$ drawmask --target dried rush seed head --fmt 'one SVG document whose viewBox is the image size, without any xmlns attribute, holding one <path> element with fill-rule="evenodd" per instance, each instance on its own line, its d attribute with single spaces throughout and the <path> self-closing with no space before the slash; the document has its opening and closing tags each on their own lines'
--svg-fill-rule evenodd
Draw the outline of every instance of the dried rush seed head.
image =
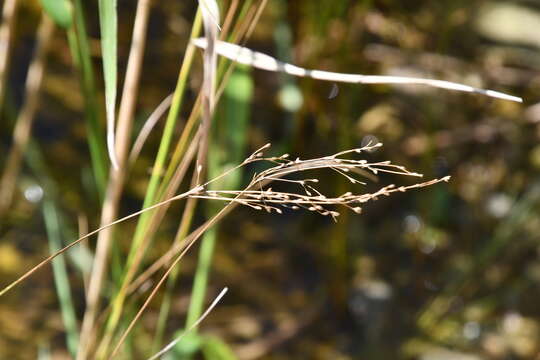
<svg viewBox="0 0 540 360">
<path fill-rule="evenodd" d="M 225 190 L 197 191 L 189 196 L 194 197 L 216 200 L 248 206 L 256 210 L 261 210 L 282 214 L 282 208 L 297 210 L 303 209 L 336 219 L 339 213 L 328 208 L 332 206 L 342 205 L 359 214 L 362 212 L 361 204 L 374 200 L 381 196 L 388 196 L 395 192 L 403 192 L 408 190 L 432 185 L 442 181 L 449 181 L 449 176 L 407 186 L 388 185 L 380 188 L 376 192 L 355 194 L 350 191 L 336 197 L 324 195 L 316 188 L 309 184 L 316 184 L 320 181 L 315 178 L 289 179 L 289 175 L 302 173 L 306 171 L 325 169 L 333 171 L 354 184 L 364 184 L 354 176 L 360 174 L 373 174 L 386 173 L 418 177 L 423 175 L 408 170 L 402 166 L 392 164 L 390 161 L 370 162 L 364 159 L 352 159 L 345 157 L 371 151 L 383 145 L 379 142 L 359 148 L 343 151 L 330 156 L 305 160 L 299 159 L 289 160 L 287 154 L 277 157 L 264 157 L 264 150 L 268 148 L 270 143 L 257 150 L 239 166 L 244 166 L 250 163 L 263 161 L 273 164 L 273 166 L 255 175 L 249 185 L 243 190 Z M 298 192 L 288 192 L 276 191 L 270 187 L 264 188 L 271 182 L 294 184 L 298 186 Z"/>
</svg>

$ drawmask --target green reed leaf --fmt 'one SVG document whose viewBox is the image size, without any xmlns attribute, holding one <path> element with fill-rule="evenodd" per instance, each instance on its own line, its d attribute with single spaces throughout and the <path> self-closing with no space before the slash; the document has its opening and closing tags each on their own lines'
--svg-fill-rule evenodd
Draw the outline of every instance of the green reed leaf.
<svg viewBox="0 0 540 360">
<path fill-rule="evenodd" d="M 72 12 L 73 8 L 69 0 L 41 0 L 41 2 L 43 9 L 52 19 L 58 26 L 65 28 L 71 27 L 73 20 Z"/>
</svg>

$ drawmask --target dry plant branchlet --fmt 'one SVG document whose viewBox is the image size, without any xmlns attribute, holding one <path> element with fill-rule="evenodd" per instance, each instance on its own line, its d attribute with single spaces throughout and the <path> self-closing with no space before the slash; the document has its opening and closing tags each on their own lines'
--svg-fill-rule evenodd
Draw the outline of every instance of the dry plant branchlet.
<svg viewBox="0 0 540 360">
<path fill-rule="evenodd" d="M 267 161 L 276 165 L 254 176 L 252 180 L 245 190 L 208 190 L 192 195 L 193 197 L 237 203 L 258 210 L 264 210 L 281 214 L 283 208 L 295 210 L 304 209 L 318 213 L 324 216 L 331 216 L 336 222 L 339 212 L 328 209 L 333 205 L 342 205 L 357 213 L 361 213 L 361 205 L 371 200 L 375 200 L 380 196 L 387 196 L 395 192 L 403 192 L 410 189 L 422 187 L 449 180 L 450 176 L 408 186 L 397 187 L 393 184 L 383 187 L 372 193 L 355 194 L 348 192 L 336 197 L 328 197 L 322 194 L 314 185 L 320 181 L 316 178 L 290 179 L 284 177 L 291 174 L 320 169 L 330 169 L 344 177 L 353 184 L 366 184 L 353 176 L 352 173 L 359 173 L 363 170 L 373 174 L 386 173 L 418 177 L 423 175 L 407 170 L 405 167 L 393 164 L 389 161 L 371 163 L 364 159 L 358 160 L 346 158 L 343 156 L 376 150 L 383 143 L 377 143 L 354 149 L 343 151 L 330 156 L 306 160 L 289 160 L 288 154 L 277 157 L 264 157 L 263 152 L 270 144 L 264 146 L 244 161 L 243 165 L 258 161 Z M 262 185 L 270 182 L 295 183 L 302 189 L 302 193 L 275 191 L 271 188 L 263 189 Z"/>
<path fill-rule="evenodd" d="M 318 183 L 318 179 L 311 178 L 301 179 L 290 179 L 285 176 L 320 169 L 329 169 L 344 177 L 354 184 L 364 184 L 351 174 L 367 171 L 373 174 L 386 173 L 418 177 L 423 175 L 408 170 L 404 167 L 394 164 L 389 161 L 375 162 L 369 162 L 363 159 L 350 159 L 343 156 L 370 151 L 380 147 L 381 142 L 319 158 L 303 160 L 298 158 L 290 161 L 287 154 L 276 157 L 264 157 L 264 150 L 269 148 L 270 144 L 263 146 L 246 159 L 242 163 L 213 179 L 188 191 L 151 206 L 110 223 L 86 234 L 50 256 L 9 285 L 0 291 L 0 297 L 6 293 L 16 285 L 56 257 L 87 238 L 115 225 L 137 216 L 143 213 L 165 205 L 173 201 L 190 198 L 198 198 L 223 201 L 233 205 L 243 205 L 258 210 L 264 210 L 271 212 L 282 213 L 282 209 L 290 209 L 295 210 L 304 209 L 315 212 L 324 216 L 331 216 L 335 221 L 340 212 L 328 208 L 335 205 L 342 205 L 357 213 L 361 213 L 361 205 L 371 200 L 397 192 L 404 192 L 408 190 L 432 185 L 440 182 L 449 180 L 450 176 L 406 186 L 387 185 L 371 193 L 354 194 L 350 192 L 334 197 L 325 196 L 313 185 Z M 275 165 L 255 175 L 244 190 L 209 190 L 208 186 L 228 175 L 232 172 L 255 162 L 268 162 Z M 269 183 L 289 183 L 300 185 L 301 193 L 275 191 L 271 188 L 265 188 Z"/>
</svg>

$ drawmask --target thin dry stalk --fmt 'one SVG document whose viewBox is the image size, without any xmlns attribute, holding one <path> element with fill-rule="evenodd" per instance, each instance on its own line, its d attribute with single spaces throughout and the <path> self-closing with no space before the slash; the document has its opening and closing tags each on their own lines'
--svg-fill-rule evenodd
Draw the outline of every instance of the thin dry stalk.
<svg viewBox="0 0 540 360">
<path fill-rule="evenodd" d="M 127 292 L 131 293 L 137 289 L 143 284 L 157 271 L 162 267 L 170 263 L 174 256 L 184 249 L 192 241 L 202 234 L 203 229 L 207 224 L 209 220 L 194 231 L 188 235 L 187 234 L 193 218 L 198 199 L 194 198 L 188 198 L 186 202 L 178 228 L 173 243 L 168 251 L 144 271 L 127 287 Z M 198 174 L 194 173 L 192 178 L 191 187 L 196 187 L 198 183 Z M 176 277 L 176 273 L 172 273 L 172 278 Z M 226 207 L 230 207 L 229 203 Z"/>
<path fill-rule="evenodd" d="M 138 157 L 143 146 L 155 126 L 162 117 L 167 109 L 170 107 L 172 100 L 173 94 L 171 94 L 166 97 L 150 115 L 147 120 L 144 124 L 135 141 L 130 153 L 128 161 L 130 165 L 133 165 Z"/>
<path fill-rule="evenodd" d="M 267 3 L 267 0 L 262 0 L 258 7 L 254 10 L 249 13 L 252 18 L 248 21 L 243 22 L 239 30 L 233 37 L 235 42 L 238 40 L 243 47 L 247 41 L 250 37 Z M 216 92 L 216 98 L 220 98 L 225 89 L 225 87 L 229 78 L 232 74 L 236 66 L 236 62 L 233 61 L 228 67 L 220 86 Z M 220 40 L 224 40 L 221 37 Z"/>
<path fill-rule="evenodd" d="M 261 0 L 259 6 L 255 9 L 257 9 L 253 19 L 246 32 L 244 38 L 246 39 L 250 38 L 260 17 L 261 16 L 263 11 L 266 7 L 268 0 Z"/>
<path fill-rule="evenodd" d="M 220 39 L 225 39 L 223 38 L 227 35 L 232 24 L 233 19 L 239 4 L 239 0 L 233 0 L 230 5 L 227 11 L 227 13 L 225 17 L 220 35 Z"/>
<path fill-rule="evenodd" d="M 64 253 L 81 242 L 92 236 L 100 233 L 118 224 L 138 216 L 144 213 L 158 208 L 170 202 L 182 199 L 187 198 L 195 192 L 201 191 L 201 188 L 196 188 L 187 192 L 174 196 L 174 197 L 148 207 L 124 217 L 102 226 L 97 229 L 90 232 L 79 238 L 58 251 L 50 255 L 17 279 L 5 287 L 0 292 L 0 297 L 4 295 L 38 270 L 49 263 L 56 257 Z"/>
<path fill-rule="evenodd" d="M 160 200 L 165 200 L 173 197 L 180 185 L 193 159 L 199 145 L 200 133 L 197 133 L 192 140 L 192 142 L 183 158 L 174 175 L 167 187 L 165 193 Z M 149 235 L 154 233 L 161 222 L 169 206 L 165 205 L 158 210 L 153 216 L 150 222 L 149 228 L 145 237 L 146 240 L 142 243 L 141 248 L 146 249 L 151 236 Z M 138 269 L 138 264 L 134 266 Z"/>
<path fill-rule="evenodd" d="M 209 224 L 218 222 L 225 216 L 231 212 L 236 207 L 241 203 L 233 201 L 228 203 L 222 210 L 186 236 L 188 224 L 189 224 L 193 209 L 198 199 L 193 197 L 189 197 L 183 215 L 182 219 L 173 243 L 170 249 L 143 272 L 132 282 L 128 288 L 128 292 L 131 293 L 141 286 L 153 276 L 160 269 L 170 264 L 174 257 L 186 247 L 201 236 L 204 231 L 209 228 Z M 264 188 L 268 183 L 268 181 L 261 184 Z M 196 186 L 197 182 L 194 180 L 192 187 Z"/>
<path fill-rule="evenodd" d="M 118 162 L 118 169 L 111 168 L 101 219 L 101 224 L 109 224 L 117 218 L 119 202 L 123 189 L 125 174 L 125 163 L 129 149 L 133 119 L 145 46 L 148 21 L 150 10 L 151 0 L 139 0 L 136 13 L 124 85 L 118 119 L 116 146 L 115 150 Z M 92 341 L 95 319 L 98 312 L 100 295 L 107 266 L 109 256 L 112 233 L 112 228 L 99 233 L 92 273 L 90 280 L 86 307 L 81 332 L 79 348 L 77 359 L 82 360 L 86 359 L 90 352 L 89 346 Z"/>
<path fill-rule="evenodd" d="M 87 234 L 89 230 L 88 219 L 88 217 L 83 213 L 79 213 L 77 217 L 78 223 L 78 237 L 80 238 Z M 90 277 L 90 273 L 85 273 L 83 275 L 83 284 L 85 296 L 87 296 L 89 279 Z M 84 248 L 90 253 L 90 250 L 87 242 L 82 242 L 81 245 Z"/>
<path fill-rule="evenodd" d="M 225 206 L 224 210 L 210 219 L 186 236 L 181 236 L 188 230 L 181 231 L 182 227 L 180 227 L 175 238 L 175 241 L 169 250 L 164 254 L 143 272 L 128 286 L 128 293 L 134 292 L 150 279 L 154 274 L 162 268 L 170 264 L 174 257 L 183 250 L 190 244 L 200 237 L 204 231 L 208 228 L 210 223 L 214 223 L 227 214 L 236 206 L 240 204 L 232 202 Z M 189 201 L 185 207 L 187 209 L 189 205 Z M 187 224 L 187 220 L 182 222 Z"/>
<path fill-rule="evenodd" d="M 25 102 L 18 116 L 15 127 L 13 137 L 14 141 L 6 162 L 6 166 L 0 182 L 0 217 L 1 219 L 9 208 L 11 204 L 15 190 L 15 185 L 21 166 L 22 157 L 28 143 L 32 126 L 39 104 L 39 95 L 45 68 L 46 57 L 54 31 L 54 25 L 51 19 L 47 16 L 43 16 L 38 29 L 37 38 L 37 45 L 33 59 L 29 67 L 25 88 Z"/>
<path fill-rule="evenodd" d="M 153 360 L 157 359 L 164 354 L 174 347 L 186 334 L 190 332 L 198 326 L 208 315 L 211 312 L 228 290 L 226 286 L 218 295 L 207 309 L 199 318 L 194 324 L 190 326 L 187 330 L 174 340 L 167 345 L 160 351 L 147 360 Z"/>
</svg>

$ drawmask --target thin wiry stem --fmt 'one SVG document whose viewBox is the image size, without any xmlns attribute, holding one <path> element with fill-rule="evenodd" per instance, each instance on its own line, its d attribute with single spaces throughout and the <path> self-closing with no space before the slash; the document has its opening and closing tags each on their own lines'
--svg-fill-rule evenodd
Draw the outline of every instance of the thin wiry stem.
<svg viewBox="0 0 540 360">
<path fill-rule="evenodd" d="M 224 39 L 224 37 L 229 31 L 230 27 L 232 24 L 233 19 L 239 4 L 239 0 L 232 0 L 224 20 L 223 25 L 220 32 L 220 39 Z"/>
<path fill-rule="evenodd" d="M 166 322 L 168 318 L 172 296 L 173 296 L 172 292 L 179 272 L 177 267 L 171 273 L 167 285 L 167 290 L 164 295 L 160 307 L 157 324 L 152 347 L 152 352 L 156 352 L 160 348 L 165 328 Z M 195 212 L 198 199 L 193 198 L 189 198 L 182 212 L 181 220 L 173 243 L 173 247 L 184 239 L 185 239 L 191 225 Z M 133 287 L 134 283 L 130 283 L 127 290 L 129 294 L 133 289 L 138 287 Z M 193 176 L 191 185 L 192 187 L 197 185 L 197 178 Z"/>
<path fill-rule="evenodd" d="M 229 202 L 220 213 L 213 217 L 186 236 L 184 235 L 187 230 L 181 231 L 179 230 L 173 244 L 170 249 L 157 260 L 143 272 L 132 282 L 128 288 L 128 293 L 132 293 L 147 281 L 160 269 L 169 264 L 177 254 L 185 249 L 185 247 L 193 242 L 207 229 L 209 224 L 217 222 L 231 211 L 240 203 L 237 202 Z"/>
<path fill-rule="evenodd" d="M 166 97 L 150 115 L 139 133 L 130 153 L 128 162 L 132 165 L 134 164 L 148 137 L 155 126 L 164 114 L 169 108 L 172 102 L 173 93 Z"/>
<path fill-rule="evenodd" d="M 186 198 L 194 191 L 196 192 L 201 190 L 200 188 L 196 188 L 189 191 L 175 196 L 162 202 L 158 203 L 139 211 L 133 213 L 103 226 L 84 235 L 45 259 L 33 267 L 23 275 L 0 291 L 0 297 L 4 295 L 17 285 L 23 281 L 49 262 L 56 257 L 67 251 L 76 245 L 92 236 L 110 228 L 115 225 L 123 222 L 164 205 L 170 202 Z"/>
<path fill-rule="evenodd" d="M 202 121 L 200 126 L 201 130 L 201 139 L 197 161 L 198 165 L 204 169 L 206 165 L 208 149 L 209 134 L 215 103 L 215 92 L 217 69 L 217 54 L 215 50 L 215 44 L 217 41 L 219 17 L 219 9 L 215 0 L 200 0 L 199 3 L 202 3 L 201 10 L 203 18 L 203 22 L 207 47 L 204 53 L 204 72 L 202 90 Z"/>
<path fill-rule="evenodd" d="M 188 333 L 198 326 L 208 315 L 218 303 L 228 290 L 226 286 L 218 295 L 215 299 L 203 314 L 199 318 L 196 322 L 181 335 L 171 342 L 160 351 L 147 360 L 154 360 L 158 358 L 165 353 L 171 349 Z"/>
<path fill-rule="evenodd" d="M 258 21 L 258 20 L 262 14 L 262 13 L 266 7 L 268 0 L 261 0 L 257 8 L 256 7 L 256 12 L 254 16 L 253 21 L 251 21 L 249 26 L 246 31 L 245 38 L 248 39 L 252 34 Z"/>
</svg>

